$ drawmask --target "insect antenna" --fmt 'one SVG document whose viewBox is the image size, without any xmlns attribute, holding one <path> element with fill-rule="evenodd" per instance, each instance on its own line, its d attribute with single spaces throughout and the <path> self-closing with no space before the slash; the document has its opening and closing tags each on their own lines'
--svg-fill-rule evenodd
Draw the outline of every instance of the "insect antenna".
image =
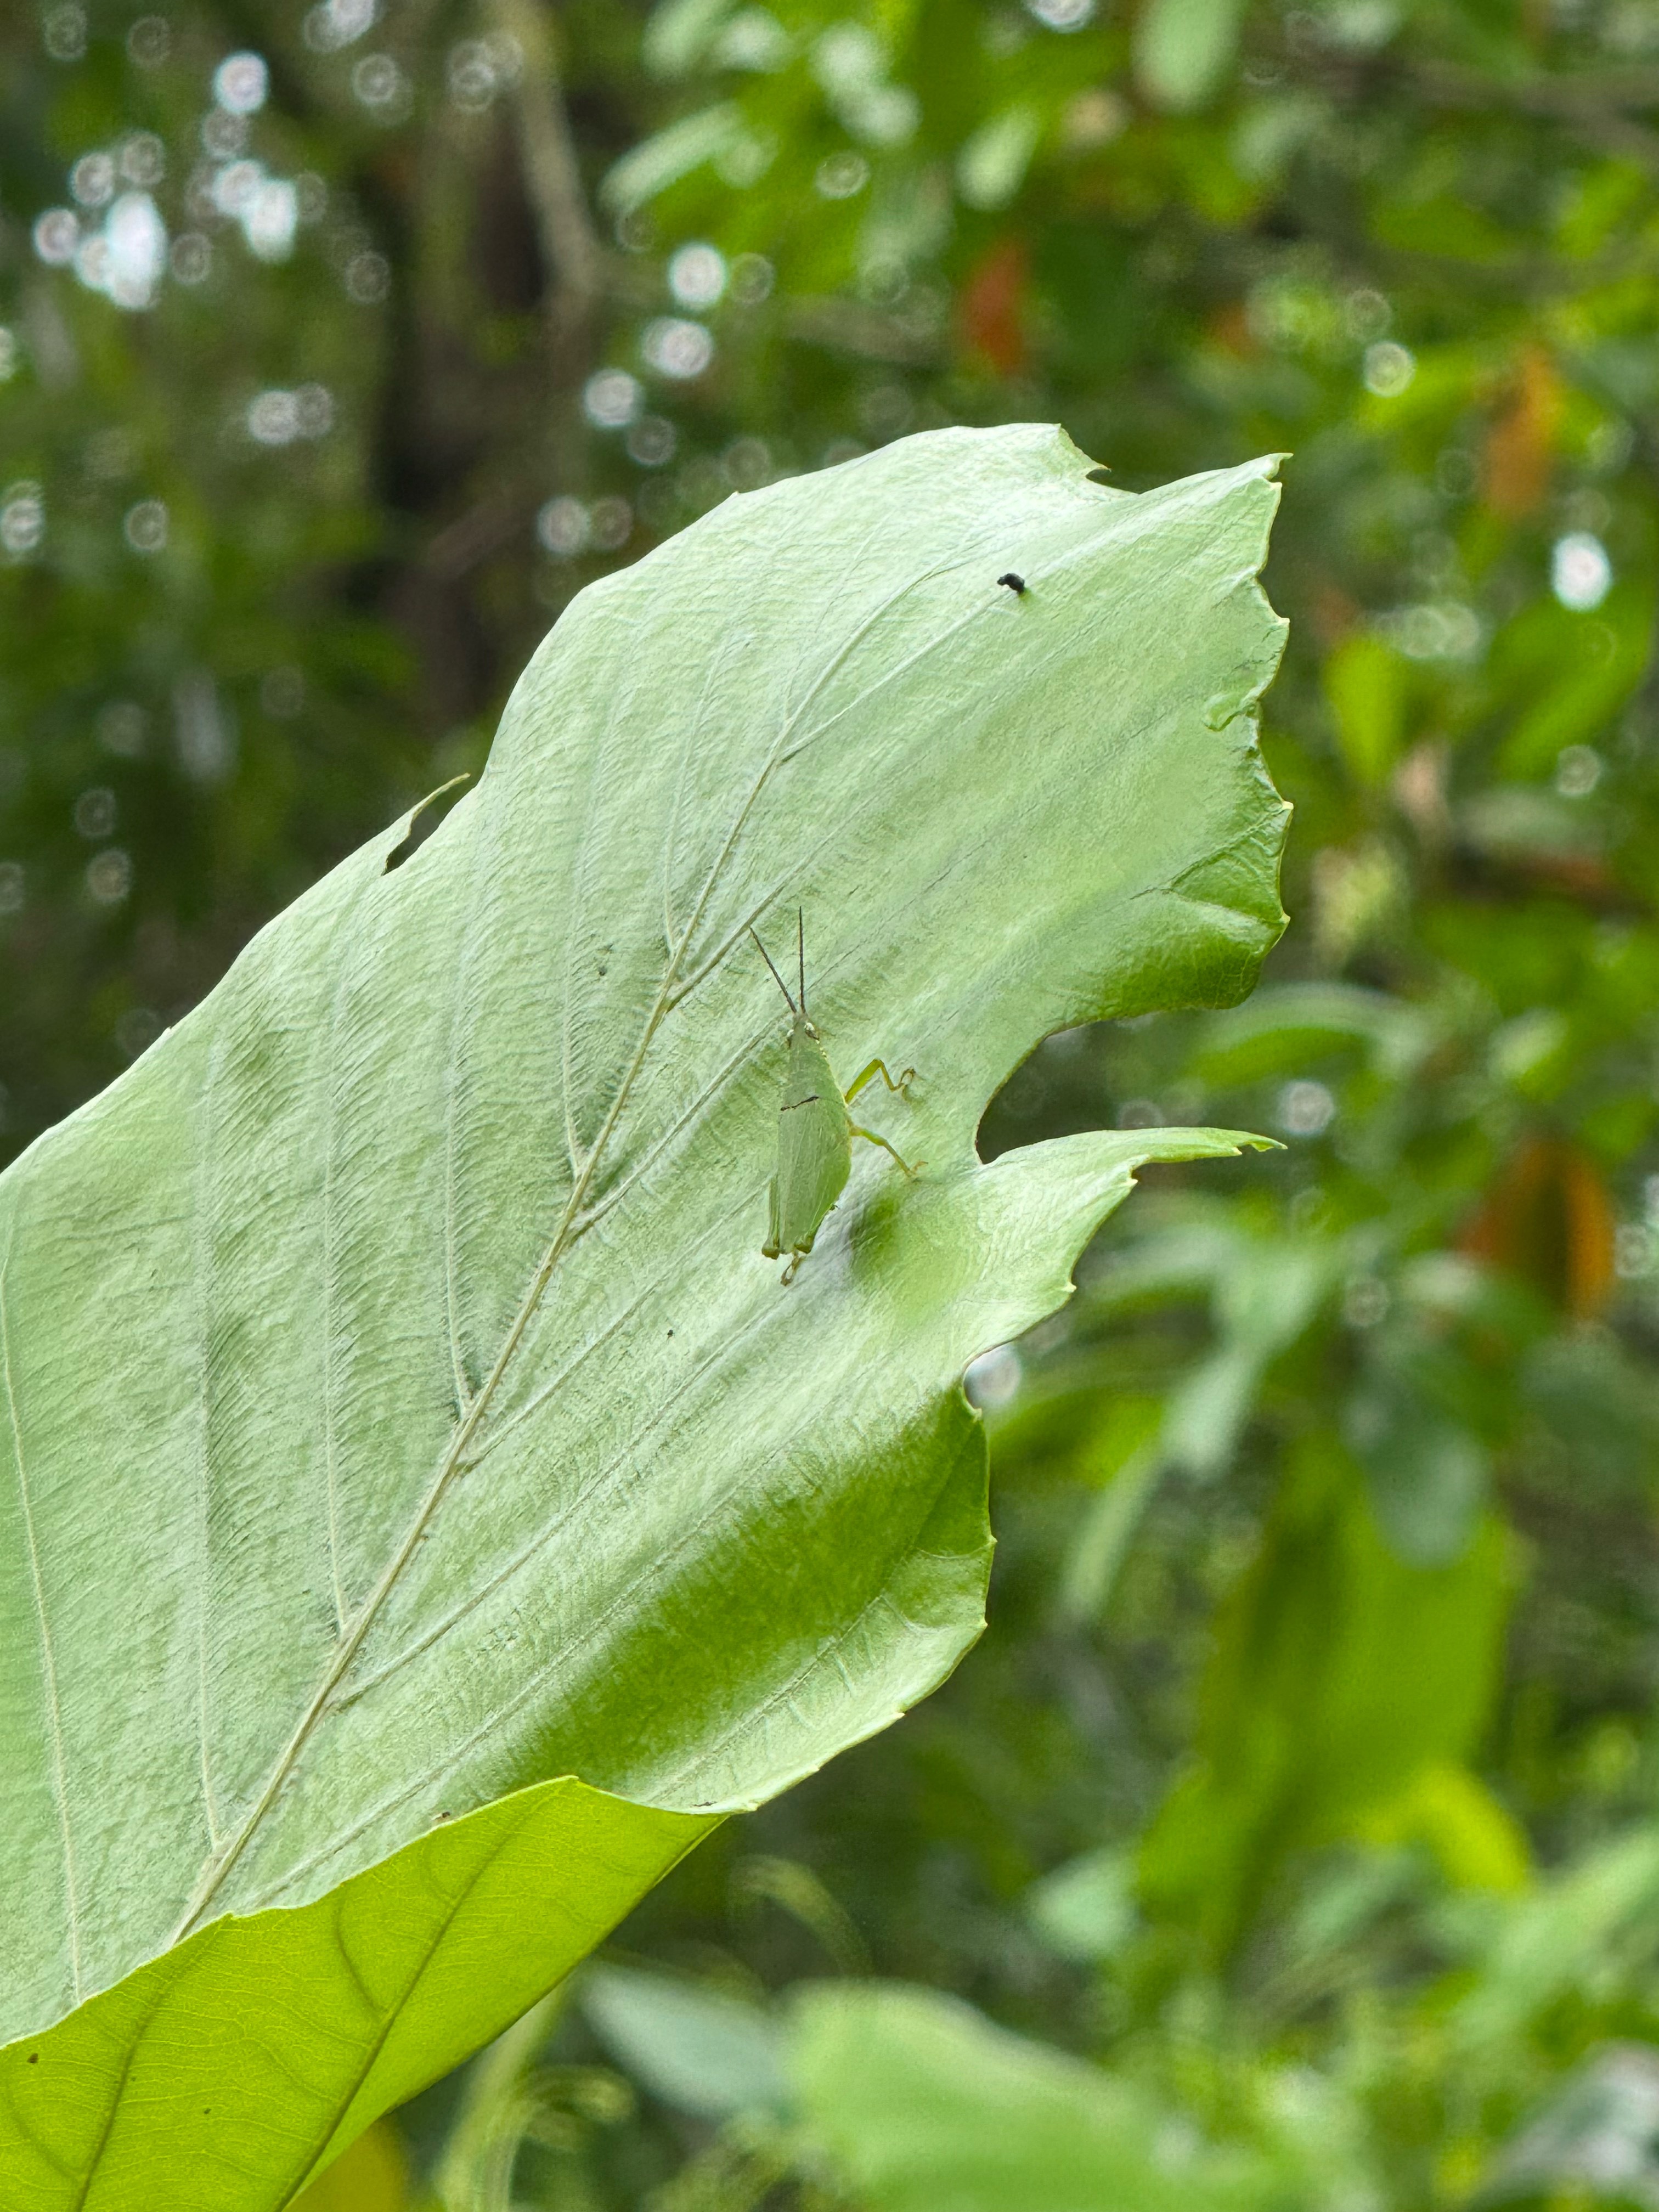
<svg viewBox="0 0 1659 2212">
<path fill-rule="evenodd" d="M 769 969 L 772 974 L 791 1009 L 792 1013 L 797 1011 L 795 1002 L 751 924 L 748 928 Z"/>
<path fill-rule="evenodd" d="M 804 909 L 798 907 L 798 940 L 799 978 L 800 1001 L 800 1011 L 804 1018 L 806 1012 L 804 957 Z"/>
</svg>

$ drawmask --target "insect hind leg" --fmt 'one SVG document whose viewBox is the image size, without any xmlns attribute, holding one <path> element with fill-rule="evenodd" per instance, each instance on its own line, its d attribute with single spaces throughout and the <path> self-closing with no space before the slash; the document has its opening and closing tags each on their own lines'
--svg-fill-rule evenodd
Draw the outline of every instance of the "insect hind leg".
<svg viewBox="0 0 1659 2212">
<path fill-rule="evenodd" d="M 914 1179 L 926 1163 L 919 1160 L 914 1166 L 905 1161 L 894 1146 L 883 1136 L 858 1124 L 849 1122 L 848 1126 L 852 1134 L 880 1147 L 888 1152 L 908 1178 Z"/>
<path fill-rule="evenodd" d="M 896 1081 L 882 1060 L 878 1056 L 871 1060 L 854 1079 L 852 1085 L 843 1094 L 844 1101 L 849 1103 L 878 1073 L 890 1091 L 908 1098 L 908 1087 L 916 1076 L 914 1067 L 906 1068 Z"/>
</svg>

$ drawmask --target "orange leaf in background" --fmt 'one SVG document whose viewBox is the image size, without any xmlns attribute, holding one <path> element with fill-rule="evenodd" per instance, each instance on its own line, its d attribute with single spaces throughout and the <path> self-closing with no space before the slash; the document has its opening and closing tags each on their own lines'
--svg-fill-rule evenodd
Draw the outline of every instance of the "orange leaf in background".
<svg viewBox="0 0 1659 2212">
<path fill-rule="evenodd" d="M 1259 349 L 1250 326 L 1246 307 L 1243 301 L 1235 301 L 1216 307 L 1206 319 L 1206 331 L 1212 342 L 1240 358 L 1248 357 L 1258 353 Z"/>
<path fill-rule="evenodd" d="M 1358 601 L 1326 577 L 1314 582 L 1310 611 L 1315 631 L 1321 645 L 1328 650 L 1352 631 L 1363 611 Z"/>
<path fill-rule="evenodd" d="M 1417 744 L 1399 763 L 1395 772 L 1391 787 L 1396 801 L 1421 838 L 1430 844 L 1442 843 L 1449 833 L 1453 819 L 1448 797 L 1449 749 L 1443 738 L 1430 738 Z"/>
<path fill-rule="evenodd" d="M 992 246 L 980 258 L 968 277 L 960 298 L 961 329 L 965 349 L 978 355 L 1003 378 L 1014 377 L 1026 366 L 1028 356 L 1024 314 L 1029 276 L 1028 256 L 1023 241 L 1011 236 Z"/>
<path fill-rule="evenodd" d="M 1599 1170 L 1584 1153 L 1561 1139 L 1535 1137 L 1524 1142 L 1489 1187 L 1479 1211 L 1461 1242 L 1468 1254 L 1522 1278 L 1560 1310 L 1583 1320 L 1603 1307 L 1613 1285 L 1614 1212 Z"/>
<path fill-rule="evenodd" d="M 1563 386 L 1552 359 L 1541 348 L 1533 346 L 1523 351 L 1506 406 L 1488 431 L 1482 459 L 1482 498 L 1492 513 L 1512 520 L 1522 519 L 1540 507 L 1548 490 L 1563 405 Z"/>
</svg>

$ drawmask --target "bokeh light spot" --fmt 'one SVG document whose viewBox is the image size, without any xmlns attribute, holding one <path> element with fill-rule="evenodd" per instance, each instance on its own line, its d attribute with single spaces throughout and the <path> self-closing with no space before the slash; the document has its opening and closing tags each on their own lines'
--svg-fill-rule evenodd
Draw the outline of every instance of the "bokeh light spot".
<svg viewBox="0 0 1659 2212">
<path fill-rule="evenodd" d="M 160 182 L 166 173 L 166 150 L 162 140 L 152 131 L 133 131 L 121 141 L 116 162 L 124 180 L 138 187 L 149 187 Z"/>
<path fill-rule="evenodd" d="M 145 191 L 128 191 L 117 199 L 110 210 L 104 233 L 108 252 L 102 287 L 114 303 L 128 310 L 142 310 L 151 306 L 167 260 L 167 234 L 154 199 Z"/>
<path fill-rule="evenodd" d="M 1555 597 L 1563 606 L 1573 611 L 1590 611 L 1600 606 L 1612 587 L 1613 574 L 1610 559 L 1599 538 L 1586 531 L 1569 532 L 1556 542 L 1552 551 L 1551 583 Z"/>
<path fill-rule="evenodd" d="M 96 209 L 106 205 L 114 196 L 117 172 L 113 157 L 101 149 L 85 155 L 75 162 L 70 173 L 70 187 L 72 197 L 83 208 Z"/>
<path fill-rule="evenodd" d="M 80 222 L 72 210 L 58 208 L 47 210 L 36 220 L 33 230 L 33 242 L 37 257 L 48 266 L 65 266 L 73 260 L 80 238 Z"/>
<path fill-rule="evenodd" d="M 148 70 L 161 66 L 169 57 L 172 42 L 171 28 L 165 17 L 152 15 L 140 18 L 132 24 L 126 36 L 126 50 L 130 58 L 137 66 Z"/>
<path fill-rule="evenodd" d="M 309 383 L 296 389 L 269 388 L 259 392 L 249 404 L 245 418 L 249 434 L 258 444 L 274 447 L 286 446 L 298 440 L 314 440 L 325 435 L 335 420 L 332 395 L 319 383 Z"/>
<path fill-rule="evenodd" d="M 75 0 L 64 0 L 64 3 L 49 8 L 42 21 L 42 39 L 46 52 L 52 59 L 63 62 L 78 61 L 85 54 L 88 33 L 87 10 Z"/>
<path fill-rule="evenodd" d="M 633 511 L 629 501 L 617 495 L 596 501 L 591 511 L 591 529 L 592 544 L 599 550 L 608 551 L 619 550 L 627 541 L 632 532 L 634 520 Z"/>
<path fill-rule="evenodd" d="M 601 428 L 623 428 L 637 417 L 644 397 L 638 380 L 624 370 L 611 368 L 599 371 L 588 380 L 583 391 L 583 408 L 588 420 Z"/>
<path fill-rule="evenodd" d="M 92 857 L 84 873 L 87 890 L 95 903 L 106 906 L 118 905 L 130 895 L 133 874 L 131 858 L 125 850 L 112 848 Z"/>
<path fill-rule="evenodd" d="M 183 234 L 173 242 L 169 256 L 170 270 L 176 281 L 187 287 L 202 283 L 210 273 L 212 252 L 210 242 L 202 233 L 190 232 Z"/>
<path fill-rule="evenodd" d="M 723 295 L 728 281 L 726 258 L 712 245 L 699 240 L 682 246 L 671 257 L 667 272 L 669 289 L 679 306 L 700 311 L 713 307 Z"/>
<path fill-rule="evenodd" d="M 641 337 L 641 352 L 647 364 L 659 374 L 678 380 L 689 380 L 700 375 L 710 366 L 714 350 L 713 337 L 703 325 L 683 318 L 664 317 L 647 323 Z"/>
<path fill-rule="evenodd" d="M 378 252 L 366 251 L 355 254 L 347 264 L 343 274 L 344 289 L 350 298 L 360 305 L 377 304 L 386 298 L 390 288 L 391 270 L 388 259 Z"/>
<path fill-rule="evenodd" d="M 550 499 L 538 511 L 536 527 L 538 538 L 545 550 L 559 558 L 572 558 L 585 550 L 590 541 L 591 529 L 588 510 L 581 501 L 566 495 Z"/>
<path fill-rule="evenodd" d="M 1392 398 L 1403 393 L 1413 382 L 1416 371 L 1415 358 L 1407 348 L 1392 340 L 1383 340 L 1368 346 L 1364 356 L 1362 378 L 1366 389 L 1376 396 Z"/>
<path fill-rule="evenodd" d="M 167 507 L 161 500 L 151 498 L 137 502 L 127 511 L 123 522 L 123 532 L 127 543 L 134 551 L 148 556 L 160 551 L 167 545 L 170 520 Z"/>
<path fill-rule="evenodd" d="M 204 149 L 216 160 L 231 160 L 245 149 L 251 131 L 247 117 L 216 106 L 210 110 L 202 121 L 199 135 Z"/>
<path fill-rule="evenodd" d="M 1029 12 L 1047 27 L 1062 33 L 1073 33 L 1084 27 L 1095 17 L 1097 0 L 1025 0 Z"/>
<path fill-rule="evenodd" d="M 114 831 L 118 817 L 118 807 L 115 794 L 108 787 L 95 787 L 81 793 L 75 804 L 73 811 L 74 825 L 78 834 L 88 842 L 98 842 L 108 838 Z"/>
<path fill-rule="evenodd" d="M 1579 743 L 1565 747 L 1556 760 L 1555 788 L 1562 796 L 1572 799 L 1584 797 L 1595 790 L 1601 778 L 1604 764 L 1601 755 L 1592 747 Z"/>
<path fill-rule="evenodd" d="M 630 459 L 642 467 L 653 468 L 663 466 L 674 457 L 678 441 L 675 427 L 661 416 L 647 415 L 641 416 L 628 431 L 624 446 Z"/>
<path fill-rule="evenodd" d="M 292 252 L 299 219 L 299 200 L 295 185 L 287 179 L 262 178 L 241 213 L 242 228 L 251 251 L 261 260 L 274 264 L 288 258 Z"/>
<path fill-rule="evenodd" d="M 407 76 L 392 57 L 383 52 L 364 56 L 353 68 L 351 82 L 354 96 L 380 121 L 399 120 L 411 104 Z"/>
<path fill-rule="evenodd" d="M 741 306 L 757 306 L 770 295 L 775 282 L 775 272 L 772 263 L 759 253 L 745 252 L 736 256 L 730 267 L 729 290 L 732 300 Z"/>
<path fill-rule="evenodd" d="M 313 7 L 303 18 L 302 34 L 306 42 L 313 51 L 327 52 L 342 49 L 366 33 L 378 18 L 377 0 L 321 0 L 321 4 Z"/>
<path fill-rule="evenodd" d="M 1286 1084 L 1279 1091 L 1275 1115 L 1279 1127 L 1285 1134 L 1297 1137 L 1316 1137 L 1324 1133 L 1335 1114 L 1335 1100 L 1327 1086 L 1316 1081 L 1303 1079 Z"/>
<path fill-rule="evenodd" d="M 869 181 L 870 167 L 864 155 L 851 149 L 844 149 L 827 156 L 818 165 L 815 173 L 815 187 L 821 197 L 833 201 L 854 197 Z"/>
<path fill-rule="evenodd" d="M 14 483 L 0 495 L 0 551 L 14 560 L 25 558 L 36 550 L 44 538 L 46 527 L 46 508 L 43 490 L 38 483 L 24 480 Z"/>
<path fill-rule="evenodd" d="M 231 55 L 220 64 L 213 77 L 213 92 L 217 105 L 230 114 L 246 116 L 257 112 L 265 105 L 269 87 L 268 66 L 261 55 L 246 50 Z"/>
</svg>

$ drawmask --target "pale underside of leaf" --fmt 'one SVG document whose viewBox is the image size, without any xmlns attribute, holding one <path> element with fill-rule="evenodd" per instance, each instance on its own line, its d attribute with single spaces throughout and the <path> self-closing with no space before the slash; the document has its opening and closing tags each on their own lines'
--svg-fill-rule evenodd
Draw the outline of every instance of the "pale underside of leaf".
<svg viewBox="0 0 1659 2212">
<path fill-rule="evenodd" d="M 738 501 L 575 603 L 525 676 L 481 786 L 392 873 L 393 832 L 349 860 L 258 938 L 204 1006 L 0 1180 L 0 1753 L 7 1784 L 4 2033 L 38 2031 L 222 1913 L 307 1905 L 457 1814 L 567 1772 L 646 1806 L 709 1811 L 757 1802 L 892 1717 L 941 1677 L 977 1630 L 987 1554 L 982 1438 L 956 1385 L 966 1362 L 1060 1303 L 1076 1251 L 1143 1160 L 1232 1149 L 1212 1132 L 1079 1137 L 981 1164 L 973 1141 L 985 1101 L 1041 1036 L 1083 1018 L 1240 997 L 1280 925 L 1274 878 L 1285 811 L 1260 767 L 1251 712 L 1282 637 L 1255 584 L 1275 495 L 1265 464 L 1134 497 L 1101 489 L 1058 433 L 1018 429 L 913 439 L 848 469 Z M 886 1102 L 895 1139 L 930 1164 L 916 1185 L 865 1159 L 791 1291 L 759 1254 L 781 1049 L 775 991 L 744 933 L 806 909 L 815 1018 L 844 1074 L 878 1054 L 921 1071 L 911 1103 Z"/>
</svg>

